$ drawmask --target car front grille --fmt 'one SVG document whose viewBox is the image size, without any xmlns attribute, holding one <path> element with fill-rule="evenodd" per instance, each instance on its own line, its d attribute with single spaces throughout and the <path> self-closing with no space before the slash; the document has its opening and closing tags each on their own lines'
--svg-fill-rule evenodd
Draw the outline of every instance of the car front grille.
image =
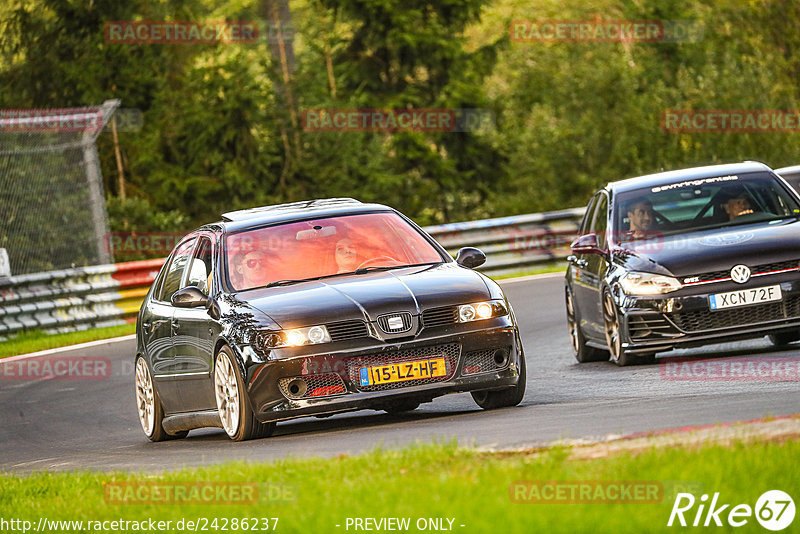
<svg viewBox="0 0 800 534">
<path fill-rule="evenodd" d="M 464 355 L 464 359 L 462 375 L 469 375 L 496 371 L 504 369 L 508 367 L 510 360 L 508 357 L 509 351 L 507 347 L 502 349 L 492 349 L 469 352 Z"/>
<path fill-rule="evenodd" d="M 458 319 L 458 308 L 455 306 L 448 306 L 446 307 L 432 308 L 423 312 L 422 317 L 423 328 L 433 328 L 450 325 L 456 323 Z"/>
<path fill-rule="evenodd" d="M 460 353 L 460 345 L 456 343 L 431 346 L 352 357 L 347 359 L 348 376 L 354 387 L 361 391 L 377 391 L 401 388 L 424 384 L 447 381 L 453 377 L 458 364 Z M 367 386 L 360 386 L 360 368 L 415 361 L 434 358 L 436 357 L 444 357 L 446 366 L 446 372 L 444 376 L 411 380 Z"/>
<path fill-rule="evenodd" d="M 787 260 L 789 261 L 776 262 L 754 266 L 749 266 L 751 271 L 751 276 L 776 271 L 791 269 L 795 269 L 800 267 L 800 262 L 797 260 Z M 695 276 L 699 279 L 695 282 L 692 282 L 688 285 L 718 280 L 725 280 L 730 278 L 730 269 L 704 273 Z M 689 276 L 684 276 L 680 279 L 693 278 Z"/>
<path fill-rule="evenodd" d="M 643 314 L 639 315 L 631 315 L 628 321 L 628 329 L 629 335 L 632 340 L 640 340 L 666 338 L 672 337 L 678 333 L 674 326 L 667 321 L 663 315 L 659 314 Z"/>
<path fill-rule="evenodd" d="M 790 269 L 796 269 L 800 266 L 800 262 L 797 260 L 790 260 L 788 261 L 778 262 L 760 265 L 751 270 L 751 274 L 760 274 L 775 271 L 785 270 Z"/>
<path fill-rule="evenodd" d="M 332 341 L 339 341 L 351 339 L 368 337 L 368 329 L 366 323 L 360 320 L 354 320 L 335 323 L 330 323 L 325 325 L 327 329 Z"/>
<path fill-rule="evenodd" d="M 800 297 L 792 297 L 785 301 L 716 311 L 702 310 L 673 313 L 669 317 L 679 328 L 687 332 L 694 332 L 750 325 L 785 319 L 800 319 Z"/>
</svg>

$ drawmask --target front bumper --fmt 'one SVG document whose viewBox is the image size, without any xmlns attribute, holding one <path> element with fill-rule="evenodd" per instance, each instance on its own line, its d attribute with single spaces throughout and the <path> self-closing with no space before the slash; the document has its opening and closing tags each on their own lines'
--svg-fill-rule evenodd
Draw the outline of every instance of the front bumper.
<svg viewBox="0 0 800 534">
<path fill-rule="evenodd" d="M 400 398 L 424 402 L 449 393 L 512 387 L 518 382 L 520 361 L 524 356 L 517 328 L 508 317 L 491 320 L 478 328 L 471 324 L 455 325 L 440 332 L 425 335 L 424 331 L 415 338 L 391 343 L 369 338 L 294 349 L 295 355 L 260 362 L 245 360 L 248 396 L 257 418 L 263 422 L 284 420 L 311 415 L 322 415 L 364 409 L 378 409 L 389 406 Z M 442 356 L 446 361 L 446 375 L 432 379 L 419 379 L 377 386 L 361 386 L 358 370 L 368 366 L 428 359 Z"/>
<path fill-rule="evenodd" d="M 783 330 L 800 329 L 800 282 L 797 272 L 771 277 L 763 277 L 741 285 L 731 282 L 688 287 L 662 297 L 631 297 L 623 296 L 620 300 L 622 347 L 631 352 L 655 352 L 719 342 L 733 341 L 760 337 Z M 782 300 L 778 301 L 717 310 L 710 310 L 708 295 L 771 285 L 781 285 Z"/>
</svg>

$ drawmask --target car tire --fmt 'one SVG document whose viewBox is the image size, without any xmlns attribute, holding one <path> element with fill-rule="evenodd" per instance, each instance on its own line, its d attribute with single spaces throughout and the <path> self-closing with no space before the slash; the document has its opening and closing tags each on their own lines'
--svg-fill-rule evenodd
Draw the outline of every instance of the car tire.
<svg viewBox="0 0 800 534">
<path fill-rule="evenodd" d="M 768 337 L 771 343 L 777 346 L 784 346 L 796 341 L 800 339 L 800 332 L 793 332 L 779 332 L 774 334 L 770 334 Z"/>
<path fill-rule="evenodd" d="M 173 434 L 167 433 L 163 428 L 162 424 L 164 417 L 163 407 L 148 366 L 144 357 L 140 356 L 136 359 L 135 370 L 135 381 L 137 410 L 142 428 L 149 441 L 158 442 L 173 439 L 180 439 L 188 436 L 188 431 L 183 431 Z"/>
<path fill-rule="evenodd" d="M 633 355 L 622 348 L 619 316 L 616 305 L 608 288 L 602 291 L 602 308 L 604 331 L 607 345 L 609 349 L 610 360 L 617 365 L 622 367 L 634 364 L 635 359 Z"/>
<path fill-rule="evenodd" d="M 215 361 L 214 376 L 214 392 L 221 423 L 223 429 L 232 441 L 243 441 L 255 438 L 269 437 L 274 432 L 275 423 L 262 423 L 257 420 L 251 407 L 244 385 L 244 381 L 235 356 L 229 346 L 223 346 L 217 354 Z"/>
<path fill-rule="evenodd" d="M 524 354 L 521 354 L 518 382 L 514 387 L 495 391 L 487 390 L 477 391 L 471 392 L 472 397 L 478 406 L 485 410 L 516 406 L 521 402 L 524 396 L 526 388 L 526 364 Z"/>
<path fill-rule="evenodd" d="M 412 411 L 416 409 L 420 406 L 420 402 L 412 400 L 400 400 L 390 405 L 385 406 L 380 408 L 387 413 L 393 415 Z"/>
<path fill-rule="evenodd" d="M 616 305 L 608 288 L 603 290 L 602 305 L 604 329 L 606 340 L 609 350 L 610 360 L 618 366 L 622 367 L 639 364 L 648 364 L 655 363 L 655 353 L 647 353 L 639 355 L 627 351 L 622 348 L 619 316 Z"/>
<path fill-rule="evenodd" d="M 609 352 L 586 345 L 586 340 L 580 328 L 579 323 L 574 305 L 574 300 L 570 290 L 566 288 L 566 305 L 568 329 L 572 346 L 576 359 L 580 363 L 603 361 L 609 360 Z"/>
</svg>

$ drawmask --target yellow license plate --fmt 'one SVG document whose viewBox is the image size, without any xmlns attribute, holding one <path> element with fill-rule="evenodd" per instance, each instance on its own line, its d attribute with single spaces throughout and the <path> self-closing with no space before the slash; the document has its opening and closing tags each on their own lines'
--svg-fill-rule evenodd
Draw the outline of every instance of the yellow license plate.
<svg viewBox="0 0 800 534">
<path fill-rule="evenodd" d="M 439 377 L 446 376 L 446 366 L 444 358 L 433 358 L 431 359 L 360 368 L 360 386 L 366 386 L 420 379 Z"/>
</svg>

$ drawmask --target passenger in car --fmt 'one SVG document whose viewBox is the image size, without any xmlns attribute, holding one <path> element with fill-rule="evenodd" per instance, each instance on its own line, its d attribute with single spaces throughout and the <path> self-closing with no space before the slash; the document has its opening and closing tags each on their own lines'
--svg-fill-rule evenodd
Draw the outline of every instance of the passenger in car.
<svg viewBox="0 0 800 534">
<path fill-rule="evenodd" d="M 749 195 L 743 191 L 729 199 L 724 205 L 724 209 L 731 221 L 737 217 L 754 213 Z"/>
<path fill-rule="evenodd" d="M 335 249 L 335 259 L 338 269 L 337 274 L 342 273 L 351 272 L 355 270 L 359 264 L 357 252 L 355 247 L 349 238 L 344 238 L 337 241 Z"/>
</svg>

